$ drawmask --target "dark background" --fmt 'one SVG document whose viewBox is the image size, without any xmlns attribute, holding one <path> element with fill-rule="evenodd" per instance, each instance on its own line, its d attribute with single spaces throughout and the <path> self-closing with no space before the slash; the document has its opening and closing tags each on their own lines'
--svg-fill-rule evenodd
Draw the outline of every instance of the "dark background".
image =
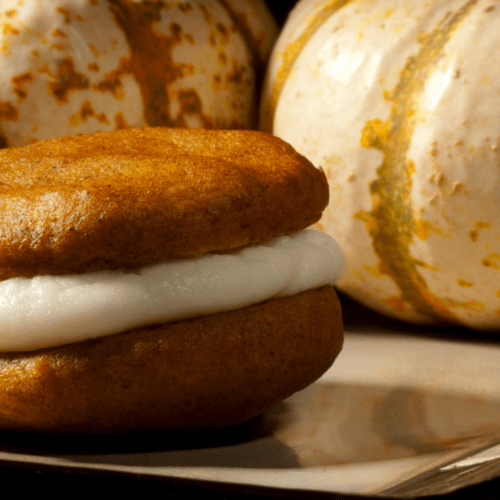
<svg viewBox="0 0 500 500">
<path fill-rule="evenodd" d="M 273 14 L 279 26 L 283 26 L 287 16 L 290 11 L 297 2 L 297 0 L 266 0 L 266 3 Z"/>
</svg>

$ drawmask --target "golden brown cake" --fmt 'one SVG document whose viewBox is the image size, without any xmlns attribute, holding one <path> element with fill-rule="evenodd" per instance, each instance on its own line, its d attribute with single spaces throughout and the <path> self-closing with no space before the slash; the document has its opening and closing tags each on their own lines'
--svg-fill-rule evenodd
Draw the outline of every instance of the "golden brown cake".
<svg viewBox="0 0 500 500">
<path fill-rule="evenodd" d="M 328 189 L 324 175 L 286 143 L 268 134 L 245 131 L 211 131 L 188 129 L 147 128 L 50 139 L 25 147 L 0 150 L 0 279 L 41 274 L 61 274 L 143 266 L 170 258 L 187 257 L 263 241 L 306 228 L 318 219 L 328 202 Z"/>
<path fill-rule="evenodd" d="M 189 262 L 235 249 L 255 248 L 283 235 L 296 234 L 318 220 L 329 199 L 326 176 L 284 142 L 268 134 L 244 131 L 209 131 L 154 128 L 59 138 L 0 152 L 0 287 L 7 284 L 12 292 L 19 283 L 29 286 L 40 277 L 77 280 L 105 270 L 104 276 L 131 272 L 132 282 L 145 266 L 168 262 Z M 0 429 L 52 432 L 109 433 L 148 429 L 215 428 L 237 424 L 251 418 L 316 380 L 329 368 L 342 348 L 343 330 L 339 299 L 331 285 L 315 285 L 302 291 L 278 294 L 245 306 L 166 321 L 157 321 L 79 341 L 58 341 L 41 348 L 9 348 L 0 353 Z M 51 308 L 26 320 L 26 332 L 34 337 L 56 313 Z M 0 320 L 0 343 L 11 327 L 10 320 Z M 302 274 L 300 266 L 292 272 Z"/>
</svg>

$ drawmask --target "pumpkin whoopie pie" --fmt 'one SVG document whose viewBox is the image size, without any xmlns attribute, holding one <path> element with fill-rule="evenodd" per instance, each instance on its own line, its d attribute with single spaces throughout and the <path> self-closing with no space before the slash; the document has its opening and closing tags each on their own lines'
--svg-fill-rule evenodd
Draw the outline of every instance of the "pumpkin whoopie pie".
<svg viewBox="0 0 500 500">
<path fill-rule="evenodd" d="M 50 139 L 29 146 L 0 150 L 0 428 L 49 432 L 110 433 L 147 429 L 214 428 L 241 423 L 313 382 L 329 368 L 342 348 L 343 331 L 339 301 L 332 286 L 342 269 L 343 259 L 336 243 L 326 234 L 305 229 L 319 219 L 328 202 L 328 185 L 324 174 L 280 139 L 261 132 L 145 128 Z"/>
</svg>

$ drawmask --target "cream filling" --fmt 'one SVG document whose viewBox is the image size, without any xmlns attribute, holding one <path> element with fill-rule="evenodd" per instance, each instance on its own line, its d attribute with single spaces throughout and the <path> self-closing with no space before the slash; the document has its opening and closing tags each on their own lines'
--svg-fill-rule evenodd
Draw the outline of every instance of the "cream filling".
<svg viewBox="0 0 500 500">
<path fill-rule="evenodd" d="M 337 244 L 330 236 L 318 231 L 307 230 L 290 236 L 280 237 L 263 244 L 244 247 L 230 252 L 211 254 L 191 259 L 174 260 L 140 269 L 134 272 L 106 271 L 79 275 L 39 276 L 32 278 L 14 278 L 0 282 L 0 351 L 21 351 L 66 344 L 121 332 L 137 327 L 237 309 L 272 298 L 292 295 L 325 285 L 333 285 L 344 269 L 343 255 Z"/>
</svg>

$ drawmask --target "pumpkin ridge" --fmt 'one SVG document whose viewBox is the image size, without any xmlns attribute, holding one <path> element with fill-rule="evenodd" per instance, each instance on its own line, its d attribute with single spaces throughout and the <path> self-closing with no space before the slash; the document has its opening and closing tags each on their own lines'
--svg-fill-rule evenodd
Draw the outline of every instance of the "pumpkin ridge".
<svg viewBox="0 0 500 500">
<path fill-rule="evenodd" d="M 290 74 L 294 65 L 302 50 L 318 29 L 322 25 L 334 14 L 352 2 L 354 0 L 333 0 L 330 5 L 322 7 L 322 10 L 315 15 L 302 34 L 293 42 L 288 44 L 282 56 L 282 61 L 277 73 L 271 93 L 265 105 L 265 109 L 261 117 L 260 130 L 268 132 L 272 132 L 272 117 L 274 117 L 277 105 L 282 89 Z"/>
<path fill-rule="evenodd" d="M 394 90 L 390 93 L 389 98 L 393 103 L 390 116 L 387 122 L 372 120 L 367 122 L 362 132 L 361 147 L 373 147 L 383 152 L 383 161 L 377 170 L 378 178 L 370 184 L 370 194 L 372 198 L 372 210 L 368 213 L 360 214 L 356 216 L 366 221 L 366 228 L 372 240 L 372 245 L 381 262 L 380 268 L 392 279 L 401 291 L 402 299 L 421 313 L 437 319 L 443 317 L 454 323 L 460 322 L 446 302 L 431 293 L 424 279 L 417 269 L 422 263 L 416 260 L 410 253 L 409 246 L 417 229 L 413 216 L 411 202 L 412 174 L 414 170 L 413 162 L 407 156 L 412 136 L 417 120 L 414 105 L 417 101 L 429 76 L 435 68 L 442 50 L 464 18 L 472 11 L 478 0 L 469 0 L 454 14 L 448 13 L 429 34 L 420 38 L 421 48 L 418 54 L 408 58 L 400 79 Z"/>
<path fill-rule="evenodd" d="M 253 97 L 254 102 L 257 102 L 260 94 L 262 85 L 265 68 L 265 64 L 261 59 L 257 46 L 258 46 L 257 40 L 253 36 L 250 29 L 243 18 L 238 17 L 225 0 L 219 0 L 221 5 L 241 34 L 242 38 L 251 57 L 251 65 L 254 69 L 255 74 L 254 76 L 256 84 Z M 258 111 L 255 107 L 251 120 L 252 124 L 256 124 L 258 120 Z"/>
</svg>

